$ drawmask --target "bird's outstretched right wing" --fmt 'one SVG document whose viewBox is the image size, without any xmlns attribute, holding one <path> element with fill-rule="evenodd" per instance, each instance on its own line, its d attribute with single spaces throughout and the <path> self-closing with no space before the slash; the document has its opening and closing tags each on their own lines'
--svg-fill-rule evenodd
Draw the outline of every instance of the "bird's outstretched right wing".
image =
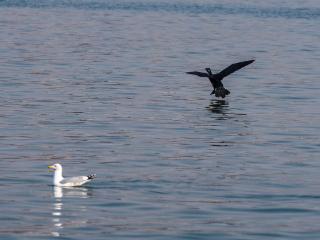
<svg viewBox="0 0 320 240">
<path fill-rule="evenodd" d="M 193 72 L 185 72 L 188 74 L 196 75 L 200 77 L 208 77 L 210 76 L 206 73 L 195 71 L 191 71 Z"/>
<path fill-rule="evenodd" d="M 250 60 L 248 61 L 240 62 L 232 64 L 226 68 L 224 69 L 219 73 L 217 73 L 223 77 L 221 78 L 223 78 L 240 69 L 250 64 L 256 60 Z"/>
</svg>

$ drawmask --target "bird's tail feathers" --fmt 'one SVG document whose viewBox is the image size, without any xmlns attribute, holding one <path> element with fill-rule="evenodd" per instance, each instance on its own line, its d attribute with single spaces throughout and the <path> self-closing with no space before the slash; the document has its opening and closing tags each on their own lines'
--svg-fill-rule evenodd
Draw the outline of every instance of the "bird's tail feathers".
<svg viewBox="0 0 320 240">
<path fill-rule="evenodd" d="M 220 87 L 214 90 L 213 91 L 211 94 L 215 94 L 216 97 L 220 97 L 225 98 L 225 96 L 230 94 L 230 91 L 224 88 L 224 87 Z"/>
<path fill-rule="evenodd" d="M 91 174 L 87 176 L 89 180 L 96 178 L 96 174 Z"/>
</svg>

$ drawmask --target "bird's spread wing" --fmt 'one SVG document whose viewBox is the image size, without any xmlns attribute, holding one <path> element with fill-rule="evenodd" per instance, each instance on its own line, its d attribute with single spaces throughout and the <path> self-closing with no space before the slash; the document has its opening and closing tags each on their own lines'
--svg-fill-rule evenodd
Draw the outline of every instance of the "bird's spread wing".
<svg viewBox="0 0 320 240">
<path fill-rule="evenodd" d="M 247 61 L 235 63 L 231 65 L 224 69 L 219 73 L 217 73 L 223 77 L 221 78 L 223 78 L 240 69 L 254 62 L 256 60 L 250 60 L 248 61 Z"/>
<path fill-rule="evenodd" d="M 210 76 L 206 73 L 195 71 L 191 71 L 193 72 L 185 72 L 188 74 L 196 75 L 200 77 L 208 77 Z"/>
</svg>

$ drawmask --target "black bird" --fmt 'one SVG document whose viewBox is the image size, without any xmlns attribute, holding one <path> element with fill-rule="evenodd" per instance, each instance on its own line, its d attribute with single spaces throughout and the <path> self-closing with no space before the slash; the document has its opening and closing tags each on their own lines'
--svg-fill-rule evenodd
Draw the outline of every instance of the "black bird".
<svg viewBox="0 0 320 240">
<path fill-rule="evenodd" d="M 210 68 L 206 68 L 204 69 L 208 72 L 207 73 L 195 71 L 191 72 L 186 72 L 187 74 L 191 74 L 196 75 L 202 77 L 208 77 L 214 89 L 211 93 L 212 94 L 210 95 L 215 94 L 216 97 L 220 97 L 225 98 L 225 96 L 230 94 L 230 90 L 225 89 L 222 83 L 223 78 L 240 69 L 254 62 L 256 60 L 250 60 L 248 61 L 240 62 L 232 64 L 218 73 L 214 74 L 212 73 Z"/>
</svg>

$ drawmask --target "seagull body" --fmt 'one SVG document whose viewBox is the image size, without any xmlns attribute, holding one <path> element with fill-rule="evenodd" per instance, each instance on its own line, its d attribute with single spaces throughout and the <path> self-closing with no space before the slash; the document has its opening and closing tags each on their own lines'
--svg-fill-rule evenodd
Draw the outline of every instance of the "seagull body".
<svg viewBox="0 0 320 240">
<path fill-rule="evenodd" d="M 67 187 L 71 187 L 80 186 L 90 181 L 95 178 L 95 175 L 93 174 L 86 176 L 80 176 L 65 178 L 62 175 L 62 166 L 58 163 L 48 166 L 48 168 L 54 170 L 54 175 L 53 182 L 54 186 Z"/>
<path fill-rule="evenodd" d="M 212 94 L 210 95 L 215 94 L 216 97 L 220 97 L 224 98 L 225 96 L 230 94 L 230 91 L 224 88 L 222 81 L 225 77 L 238 70 L 254 62 L 256 60 L 250 60 L 248 61 L 240 62 L 232 64 L 218 73 L 214 74 L 212 72 L 210 68 L 205 68 L 206 72 L 206 73 L 197 71 L 187 72 L 187 74 L 191 74 L 196 75 L 200 77 L 208 77 L 214 89 L 211 93 Z"/>
</svg>

